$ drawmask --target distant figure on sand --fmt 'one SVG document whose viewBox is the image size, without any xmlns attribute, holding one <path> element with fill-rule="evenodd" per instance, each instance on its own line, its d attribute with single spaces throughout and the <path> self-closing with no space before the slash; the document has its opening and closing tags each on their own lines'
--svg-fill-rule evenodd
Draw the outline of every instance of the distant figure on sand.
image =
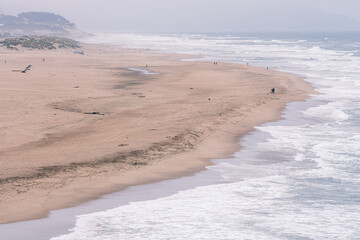
<svg viewBox="0 0 360 240">
<path fill-rule="evenodd" d="M 275 88 L 272 88 L 271 90 L 271 94 L 272 92 L 274 95 L 275 91 Z"/>
</svg>

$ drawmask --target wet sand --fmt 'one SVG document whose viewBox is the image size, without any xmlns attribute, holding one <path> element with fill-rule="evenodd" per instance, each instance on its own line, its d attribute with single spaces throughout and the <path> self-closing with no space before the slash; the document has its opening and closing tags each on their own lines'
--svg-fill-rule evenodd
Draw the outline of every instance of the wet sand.
<svg viewBox="0 0 360 240">
<path fill-rule="evenodd" d="M 45 217 L 50 210 L 74 206 L 109 193 L 122 190 L 129 186 L 154 182 L 188 175 L 201 170 L 210 163 L 210 159 L 227 157 L 239 149 L 238 138 L 252 130 L 255 125 L 279 119 L 284 105 L 288 102 L 304 100 L 312 90 L 311 86 L 296 76 L 265 69 L 234 64 L 180 61 L 191 56 L 145 52 L 101 46 L 86 45 L 84 56 L 68 51 L 16 51 L 0 50 L 0 167 L 0 223 L 5 223 Z M 31 70 L 24 73 L 11 71 L 24 68 L 31 64 Z M 144 69 L 155 74 L 145 74 L 135 69 Z M 275 95 L 269 92 L 273 86 L 276 90 Z"/>
</svg>

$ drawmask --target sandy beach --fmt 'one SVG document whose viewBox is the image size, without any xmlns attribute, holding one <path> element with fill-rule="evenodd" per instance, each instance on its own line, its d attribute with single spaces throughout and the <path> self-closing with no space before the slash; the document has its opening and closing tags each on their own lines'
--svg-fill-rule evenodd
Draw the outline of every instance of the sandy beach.
<svg viewBox="0 0 360 240">
<path fill-rule="evenodd" d="M 0 48 L 0 224 L 45 217 L 51 210 L 74 206 L 109 193 L 122 190 L 129 186 L 184 176 L 201 170 L 210 163 L 210 159 L 227 157 L 239 149 L 238 139 L 259 124 L 279 119 L 286 103 L 305 100 L 313 90 L 310 85 L 297 76 L 262 68 L 225 63 L 182 61 L 194 56 L 175 54 L 164 54 L 132 49 L 123 49 L 107 46 L 84 45 L 85 56 L 69 50 L 58 51 L 12 51 Z M 25 73 L 18 72 L 30 65 L 30 70 Z M 270 93 L 271 88 L 275 88 L 275 94 Z"/>
</svg>

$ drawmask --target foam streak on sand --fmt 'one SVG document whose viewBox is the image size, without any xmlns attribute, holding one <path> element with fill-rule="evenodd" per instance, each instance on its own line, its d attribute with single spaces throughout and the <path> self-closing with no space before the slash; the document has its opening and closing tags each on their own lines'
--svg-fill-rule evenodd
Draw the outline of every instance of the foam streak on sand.
<svg viewBox="0 0 360 240">
<path fill-rule="evenodd" d="M 260 68 L 221 63 L 215 66 L 208 62 L 187 62 L 179 60 L 192 56 L 169 54 L 161 54 L 103 47 L 85 46 L 86 55 L 82 56 L 68 52 L 43 52 L 12 52 L 1 50 L 8 63 L 0 68 L 0 120 L 1 124 L 0 165 L 0 193 L 0 223 L 45 217 L 50 210 L 73 206 L 108 193 L 121 190 L 128 186 L 183 176 L 204 169 L 210 159 L 224 157 L 236 151 L 239 147 L 236 143 L 239 136 L 251 131 L 255 125 L 278 119 L 286 102 L 303 100 L 311 90 L 310 86 L 296 76 Z M 151 63 L 151 71 L 158 74 L 136 74 L 128 70 Z M 32 63 L 32 70 L 23 74 L 10 71 Z M 268 93 L 272 87 L 276 87 L 276 94 Z"/>
<path fill-rule="evenodd" d="M 139 72 L 146 75 L 158 74 L 160 73 L 155 73 L 145 69 L 135 68 L 127 68 L 130 70 L 134 71 Z"/>
</svg>

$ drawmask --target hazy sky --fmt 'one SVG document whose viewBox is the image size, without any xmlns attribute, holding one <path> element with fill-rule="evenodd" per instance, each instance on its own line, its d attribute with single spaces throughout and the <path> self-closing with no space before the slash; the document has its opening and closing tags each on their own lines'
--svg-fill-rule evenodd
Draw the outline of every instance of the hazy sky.
<svg viewBox="0 0 360 240">
<path fill-rule="evenodd" d="M 126 32 L 189 32 L 230 31 L 300 31 L 311 30 L 315 31 L 344 30 L 360 30 L 360 0 L 216 0 L 100 0 L 0 0 L 0 8 L 4 14 L 15 15 L 24 11 L 46 11 L 60 14 L 76 24 L 81 30 L 96 32 L 107 32 L 111 31 Z"/>
</svg>

